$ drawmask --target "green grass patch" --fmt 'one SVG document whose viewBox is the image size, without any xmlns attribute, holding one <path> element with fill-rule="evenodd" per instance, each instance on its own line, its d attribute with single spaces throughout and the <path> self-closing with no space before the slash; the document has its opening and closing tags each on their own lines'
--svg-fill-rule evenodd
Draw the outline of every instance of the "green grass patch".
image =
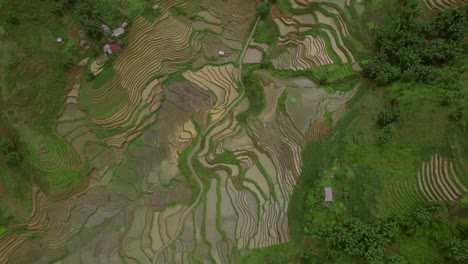
<svg viewBox="0 0 468 264">
<path fill-rule="evenodd" d="M 294 71 L 281 70 L 277 70 L 271 67 L 268 69 L 271 75 L 289 79 L 287 78 L 301 77 L 306 76 L 319 83 L 319 84 L 326 85 L 339 84 L 348 81 L 353 80 L 355 81 L 359 75 L 353 70 L 351 64 L 347 63 L 348 64 L 335 64 L 325 65 L 308 70 Z M 338 85 L 336 86 L 340 89 Z M 344 88 L 346 88 L 347 84 Z"/>
<path fill-rule="evenodd" d="M 93 81 L 92 80 L 91 85 L 92 89 L 98 89 L 108 81 L 114 77 L 116 73 L 112 66 L 113 65 L 107 65 L 103 71 L 97 75 Z"/>
<path fill-rule="evenodd" d="M 245 96 L 249 101 L 249 108 L 245 111 L 239 114 L 236 118 L 241 122 L 246 120 L 250 116 L 256 116 L 260 114 L 263 110 L 266 104 L 266 100 L 263 87 L 260 80 L 258 76 L 253 73 L 253 70 L 257 69 L 258 65 L 247 66 L 245 68 L 244 66 L 243 79 L 245 90 Z"/>
<path fill-rule="evenodd" d="M 290 198 L 290 205 L 288 208 L 288 218 L 290 233 L 291 237 L 293 241 L 301 241 L 304 235 L 303 225 L 304 217 L 304 201 L 308 190 L 306 186 L 300 181 L 304 181 L 300 178 L 298 183 L 294 189 L 294 191 Z"/>
<path fill-rule="evenodd" d="M 433 241 L 429 241 L 426 236 L 416 236 L 414 237 L 400 237 L 395 241 L 394 246 L 397 250 L 401 256 L 403 256 L 408 263 L 445 263 L 444 259 L 440 254 L 437 245 Z"/>
<path fill-rule="evenodd" d="M 215 159 L 214 159 L 210 162 L 214 164 L 220 163 L 235 164 L 239 164 L 240 162 L 236 157 L 234 153 L 229 151 L 224 151 L 222 154 L 216 155 Z"/>
<path fill-rule="evenodd" d="M 164 80 L 164 84 L 168 86 L 169 86 L 175 83 L 179 82 L 183 82 L 187 81 L 184 76 L 183 77 L 182 71 L 177 72 L 179 73 L 172 74 L 166 79 Z"/>
<path fill-rule="evenodd" d="M 142 0 L 129 0 L 131 1 L 126 1 L 126 2 L 123 6 L 123 14 L 127 17 L 131 19 L 135 18 L 135 17 L 143 12 L 143 8 L 144 9 L 149 5 L 148 1 Z"/>
<path fill-rule="evenodd" d="M 285 264 L 290 263 L 289 260 L 294 259 L 299 252 L 300 247 L 298 247 L 290 243 L 286 244 L 278 245 L 256 250 L 253 253 L 241 258 L 238 262 L 246 264 Z"/>
<path fill-rule="evenodd" d="M 270 17 L 272 16 L 267 16 L 267 17 L 261 20 L 257 26 L 256 31 L 253 37 L 254 41 L 258 43 L 267 43 L 271 46 L 269 47 L 274 47 L 276 44 L 278 40 L 279 36 L 279 30 L 276 24 L 272 18 Z"/>
</svg>

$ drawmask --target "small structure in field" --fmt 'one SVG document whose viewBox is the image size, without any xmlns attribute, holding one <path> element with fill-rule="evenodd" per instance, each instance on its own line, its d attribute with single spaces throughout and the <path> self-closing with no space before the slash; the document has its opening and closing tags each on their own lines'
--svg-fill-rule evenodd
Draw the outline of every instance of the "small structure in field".
<svg viewBox="0 0 468 264">
<path fill-rule="evenodd" d="M 62 38 L 60 36 L 58 39 L 57 37 L 57 42 L 58 44 L 62 44 L 64 42 Z"/>
<path fill-rule="evenodd" d="M 156 10 L 160 9 L 159 8 L 159 6 L 160 5 L 157 4 L 153 5 L 153 9 Z"/>
<path fill-rule="evenodd" d="M 123 22 L 121 26 L 122 28 L 126 28 L 128 26 L 128 22 L 124 21 L 126 22 Z"/>
<path fill-rule="evenodd" d="M 114 30 L 113 31 L 112 35 L 110 36 L 114 37 L 117 37 L 125 33 L 125 29 L 122 27 L 120 27 Z"/>
<path fill-rule="evenodd" d="M 86 41 L 84 40 L 80 40 L 79 45 L 86 50 L 90 48 Z"/>
<path fill-rule="evenodd" d="M 110 33 L 111 31 L 110 27 L 106 26 L 108 25 L 102 24 L 101 25 L 101 29 L 106 33 Z"/>
<path fill-rule="evenodd" d="M 333 194 L 332 187 L 324 187 L 325 195 L 325 202 L 329 203 L 333 202 Z"/>
<path fill-rule="evenodd" d="M 224 56 L 225 52 L 224 54 L 224 51 L 220 51 L 218 52 L 219 56 Z"/>
<path fill-rule="evenodd" d="M 121 46 L 119 44 L 113 43 L 115 44 L 105 44 L 103 48 L 105 53 L 108 54 L 112 54 L 112 53 L 121 49 Z"/>
</svg>

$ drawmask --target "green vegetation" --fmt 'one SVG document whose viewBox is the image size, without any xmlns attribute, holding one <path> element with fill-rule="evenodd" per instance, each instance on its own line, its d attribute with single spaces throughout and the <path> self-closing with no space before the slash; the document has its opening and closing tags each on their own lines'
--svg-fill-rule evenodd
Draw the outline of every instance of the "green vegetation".
<svg viewBox="0 0 468 264">
<path fill-rule="evenodd" d="M 19 153 L 17 152 L 17 148 L 15 144 L 11 141 L 7 139 L 3 138 L 0 138 L 0 151 L 4 156 L 5 161 L 9 164 L 12 165 L 18 165 L 21 161 L 21 157 Z"/>
<path fill-rule="evenodd" d="M 267 43 L 273 47 L 276 43 L 278 39 L 279 35 L 279 30 L 276 24 L 272 18 L 270 17 L 272 16 L 268 16 L 259 21 L 254 37 L 255 42 L 260 43 Z"/>
<path fill-rule="evenodd" d="M 261 17 L 262 19 L 266 18 L 269 14 L 271 9 L 271 4 L 270 0 L 266 0 L 257 10 L 257 15 Z"/>
<path fill-rule="evenodd" d="M 376 17 L 375 13 L 387 13 L 388 18 L 398 12 L 396 1 L 388 2 L 371 1 L 367 16 L 368 30 L 377 32 L 377 56 L 369 60 L 367 55 L 361 57 L 365 73 L 381 86 L 387 84 L 385 88 L 375 87 L 373 83 L 364 84 L 347 106 L 349 110 L 338 122 L 324 141 L 307 145 L 303 151 L 304 168 L 300 180 L 291 199 L 293 205 L 289 210 L 290 231 L 293 239 L 292 244 L 303 249 L 299 252 L 283 247 L 290 257 L 282 262 L 317 263 L 462 263 L 466 257 L 466 206 L 461 210 L 456 206 L 466 204 L 461 201 L 457 204 L 443 203 L 427 204 L 417 185 L 417 172 L 422 160 L 429 158 L 434 152 L 443 153 L 464 166 L 467 157 L 466 147 L 461 147 L 467 127 L 466 88 L 466 53 L 462 53 L 462 41 L 466 34 L 466 7 L 447 10 L 436 15 L 422 15 L 417 6 L 410 4 L 402 6 L 395 23 Z M 322 84 L 331 80 L 321 80 L 319 68 L 306 73 L 270 70 L 271 74 L 288 78 L 305 75 Z M 333 188 L 334 201 L 327 206 L 324 202 L 324 189 L 327 185 Z M 254 253 L 259 263 L 269 258 L 259 251 Z M 365 53 L 365 47 L 354 44 L 352 49 L 361 49 L 361 54 Z M 339 82 L 341 78 L 335 78 L 328 72 L 326 78 Z M 427 78 L 421 78 L 423 72 L 417 68 L 428 70 Z M 334 85 L 328 85 L 327 90 L 333 91 Z M 421 58 L 409 57 L 412 52 Z M 358 43 L 365 43 L 364 39 L 356 39 Z M 404 59 L 412 62 L 405 66 Z M 468 179 L 462 174 L 465 184 Z"/>
<path fill-rule="evenodd" d="M 433 70 L 431 66 L 446 62 L 458 57 L 463 53 L 463 41 L 468 31 L 468 6 L 464 6 L 456 9 L 447 9 L 437 14 L 434 18 L 429 21 L 425 21 L 420 18 L 421 13 L 418 7 L 418 1 L 409 1 L 406 5 L 402 6 L 397 20 L 386 27 L 378 27 L 377 41 L 379 52 L 377 56 L 364 65 L 364 72 L 372 79 L 383 85 L 390 83 L 400 78 L 404 81 L 431 81 L 433 74 Z"/>
<path fill-rule="evenodd" d="M 243 76 L 242 76 L 245 87 L 245 95 L 247 99 L 248 97 L 249 103 L 249 108 L 245 111 L 241 113 L 237 116 L 237 120 L 242 122 L 246 120 L 250 116 L 255 116 L 261 113 L 265 106 L 266 102 L 265 96 L 264 92 L 263 87 L 259 78 L 254 72 L 254 70 L 258 69 L 258 65 L 254 65 L 256 64 L 244 67 Z"/>
<path fill-rule="evenodd" d="M 151 7 L 155 2 L 140 0 L 117 1 L 33 0 L 20 4 L 11 0 L 0 0 L 0 235 L 6 232 L 12 223 L 27 222 L 31 212 L 31 185 L 45 192 L 49 213 L 13 231 L 30 235 L 28 242 L 39 243 L 51 233 L 44 231 L 57 224 L 51 214 L 56 199 L 68 198 L 89 183 L 90 189 L 78 196 L 67 214 L 77 222 L 77 232 L 63 235 L 65 243 L 72 248 L 79 241 L 94 241 L 94 232 L 80 232 L 94 223 L 97 228 L 115 224 L 114 232 L 123 232 L 122 241 L 134 241 L 154 249 L 155 232 L 165 232 L 161 243 L 170 240 L 169 251 L 158 257 L 170 261 L 179 257 L 208 262 L 216 261 L 212 253 L 216 249 L 220 259 L 248 263 L 468 263 L 468 196 L 457 193 L 455 200 L 428 202 L 417 175 L 425 173 L 421 166 L 436 154 L 451 164 L 462 182 L 468 186 L 468 125 L 466 45 L 468 6 L 463 6 L 434 14 L 421 11 L 415 1 L 352 1 L 344 10 L 332 3 L 313 3 L 296 11 L 288 0 L 263 1 L 255 14 L 261 18 L 253 37 L 256 42 L 269 44 L 261 63 L 244 65 L 240 89 L 249 102 L 249 108 L 241 113 L 221 113 L 212 105 L 225 105 L 235 93 L 231 90 L 201 91 L 197 98 L 195 85 L 178 88 L 176 82 L 187 82 L 183 75 L 193 64 L 200 69 L 211 59 L 202 57 L 206 50 L 227 46 L 227 56 L 216 58 L 223 63 L 233 63 L 238 71 L 242 62 L 229 61 L 246 43 L 227 37 L 193 29 L 193 22 L 221 25 L 226 20 L 200 4 L 181 1 L 180 6 L 162 2 L 164 15 L 177 17 L 176 30 L 188 32 L 202 53 L 175 72 L 161 65 L 161 72 L 171 72 L 168 76 L 158 72 L 144 82 L 122 81 L 144 90 L 126 91 L 119 85 L 105 85 L 116 73 L 109 59 L 106 69 L 96 76 L 81 72 L 78 62 L 102 53 L 100 45 L 111 40 L 125 43 L 126 39 L 114 39 L 102 32 L 102 23 L 114 28 L 140 15 L 153 20 L 159 13 Z M 362 76 L 356 63 L 346 63 L 332 48 L 332 42 L 343 34 L 330 25 L 298 26 L 294 38 L 309 35 L 324 37 L 317 45 L 325 45 L 333 63 L 302 71 L 283 71 L 274 68 L 270 61 L 294 43 L 284 35 L 279 46 L 279 29 L 270 15 L 274 3 L 281 11 L 287 25 L 297 15 L 320 11 L 343 31 L 345 23 L 351 34 L 335 45 L 340 49 L 349 48 L 352 52 L 344 52 L 348 62 L 359 60 L 364 69 Z M 281 80 L 273 80 L 276 86 L 287 86 L 282 94 L 272 92 L 272 98 L 279 95 L 277 110 L 283 112 L 277 120 L 259 130 L 259 141 L 255 142 L 257 123 L 249 123 L 265 109 L 264 80 L 255 72 L 260 69 Z M 155 114 L 159 122 L 142 136 L 136 129 L 128 133 L 128 138 L 101 139 L 129 131 L 138 122 L 96 125 L 91 119 L 109 117 L 118 112 L 123 117 L 131 110 L 133 120 Z M 57 117 L 63 112 L 66 94 L 76 84 L 80 84 L 77 108 L 90 116 L 70 115 L 80 122 L 76 127 L 57 127 Z M 234 74 L 216 69 L 196 76 L 204 88 L 231 88 Z M 330 94 L 318 93 L 326 99 L 305 97 L 284 79 L 308 77 Z M 149 81 L 163 77 L 163 101 L 151 105 L 165 110 L 132 109 L 132 103 L 159 97 L 161 91 L 144 88 Z M 285 107 L 289 96 L 317 106 L 313 113 L 295 116 L 300 110 Z M 146 258 L 147 251 L 134 248 L 132 243 L 124 244 L 120 254 L 123 261 L 130 256 Z M 181 256 L 181 240 L 194 235 L 196 243 Z M 292 197 L 298 169 L 281 167 L 283 162 L 303 167 Z M 132 70 L 132 74 L 148 77 L 152 67 Z M 357 86 L 357 93 L 345 104 L 342 95 Z M 208 201 L 217 198 L 215 216 L 209 215 Z M 325 202 L 325 186 L 333 189 L 333 202 Z M 216 196 L 206 195 L 214 178 L 217 183 Z M 76 44 L 81 39 L 87 39 L 92 47 L 89 51 Z M 430 163 L 431 175 L 442 174 L 444 169 Z M 312 141 L 302 135 L 320 133 L 320 141 Z M 289 222 L 289 234 L 284 225 L 274 233 L 276 226 L 262 227 Z M 182 35 L 166 44 L 170 47 L 177 41 L 188 43 Z M 176 192 L 191 187 L 192 198 Z M 183 204 L 181 211 L 169 213 L 165 210 Z M 247 251 L 264 243 L 275 246 Z M 99 100 L 91 101 L 92 92 L 102 94 Z M 288 207 L 288 218 L 276 213 Z M 108 195 L 102 203 L 99 195 L 108 191 Z M 302 147 L 302 162 L 295 154 Z M 69 144 L 83 135 L 82 142 Z M 263 141 L 273 140 L 271 149 Z M 56 132 L 65 129 L 63 138 Z M 62 36 L 64 44 L 55 43 Z M 146 48 L 142 43 L 135 51 Z M 154 35 L 160 41 L 164 36 Z"/>
</svg>

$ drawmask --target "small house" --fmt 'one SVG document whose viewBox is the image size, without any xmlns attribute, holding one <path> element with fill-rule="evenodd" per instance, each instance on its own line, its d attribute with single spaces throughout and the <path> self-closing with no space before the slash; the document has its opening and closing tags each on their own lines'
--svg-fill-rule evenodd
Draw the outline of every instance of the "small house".
<svg viewBox="0 0 468 264">
<path fill-rule="evenodd" d="M 225 54 L 224 51 L 220 51 L 218 52 L 219 56 L 223 56 Z"/>
<path fill-rule="evenodd" d="M 126 28 L 128 26 L 128 22 L 123 22 L 121 26 L 122 28 Z"/>
<path fill-rule="evenodd" d="M 159 8 L 159 6 L 160 5 L 157 4 L 153 5 L 153 9 L 156 10 L 160 9 Z"/>
<path fill-rule="evenodd" d="M 331 187 L 324 187 L 325 195 L 325 202 L 333 202 L 333 192 Z"/>
<path fill-rule="evenodd" d="M 101 25 L 101 29 L 106 33 L 110 33 L 111 31 L 110 27 L 106 26 L 108 25 L 102 24 Z"/>
<path fill-rule="evenodd" d="M 121 49 L 121 46 L 120 45 L 115 43 L 116 44 L 110 44 L 110 45 L 109 47 L 112 52 L 113 52 L 117 51 Z"/>
<path fill-rule="evenodd" d="M 62 44 L 64 42 L 62 38 L 60 37 L 58 38 L 57 39 L 57 43 Z"/>
<path fill-rule="evenodd" d="M 112 35 L 113 37 L 117 37 L 125 33 L 125 29 L 122 27 L 120 27 L 114 30 L 113 31 Z"/>
<path fill-rule="evenodd" d="M 107 54 L 112 54 L 112 50 L 110 49 L 110 45 L 109 44 L 105 44 L 103 47 L 104 52 Z"/>
<path fill-rule="evenodd" d="M 105 44 L 103 48 L 105 53 L 108 54 L 112 54 L 112 53 L 121 49 L 121 46 L 119 44 L 113 43 L 115 44 Z"/>
</svg>

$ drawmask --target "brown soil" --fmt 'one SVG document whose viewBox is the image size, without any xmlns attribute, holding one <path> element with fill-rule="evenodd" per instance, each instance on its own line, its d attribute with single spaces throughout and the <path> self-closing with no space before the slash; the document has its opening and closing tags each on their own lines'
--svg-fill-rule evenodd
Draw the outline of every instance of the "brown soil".
<svg viewBox="0 0 468 264">
<path fill-rule="evenodd" d="M 3 188 L 4 187 L 0 185 L 0 198 L 4 195 L 6 190 Z"/>
<path fill-rule="evenodd" d="M 8 129 L 0 125 L 0 137 L 3 137 L 7 138 L 9 137 L 9 133 Z"/>
<path fill-rule="evenodd" d="M 276 18 L 280 18 L 280 17 L 284 18 L 288 18 L 288 16 L 284 14 L 283 15 L 277 5 L 272 5 L 271 10 L 271 15 L 273 19 Z"/>
<path fill-rule="evenodd" d="M 324 118 L 319 118 L 321 119 L 314 120 L 306 134 L 304 138 L 304 143 L 307 144 L 309 143 L 323 140 L 327 134 L 331 131 L 332 127 L 328 124 L 326 119 Z"/>
</svg>

